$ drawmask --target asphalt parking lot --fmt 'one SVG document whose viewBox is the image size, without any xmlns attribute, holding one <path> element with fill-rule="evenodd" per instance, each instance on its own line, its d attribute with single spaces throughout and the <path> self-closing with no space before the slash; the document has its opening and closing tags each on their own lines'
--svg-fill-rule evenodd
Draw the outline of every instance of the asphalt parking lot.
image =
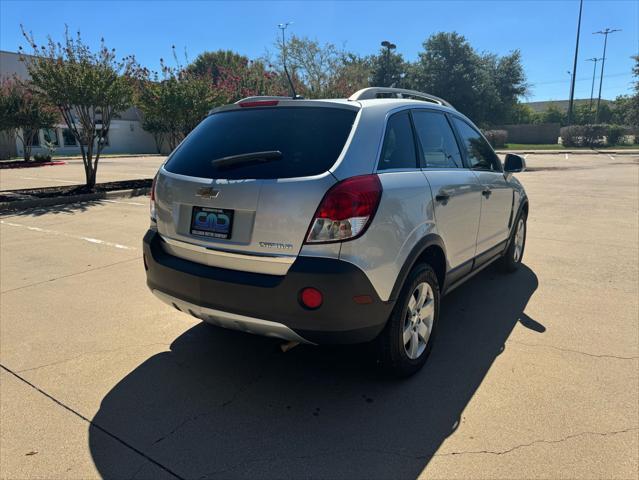
<svg viewBox="0 0 639 480">
<path fill-rule="evenodd" d="M 85 176 L 83 164 L 81 159 L 64 159 L 65 165 L 53 165 L 29 168 L 4 169 L 0 171 L 0 190 L 8 190 L 55 186 L 65 186 L 83 184 Z M 97 179 L 98 183 L 135 179 L 152 178 L 166 157 L 157 155 L 155 156 L 118 157 L 104 157 L 99 160 Z"/>
<path fill-rule="evenodd" d="M 61 206 L 2 216 L 0 226 L 0 477 L 5 478 L 400 478 L 638 478 L 639 465 L 639 155 L 527 155 L 530 171 L 519 175 L 530 196 L 529 229 L 523 268 L 511 276 L 488 269 L 444 299 L 438 341 L 424 371 L 403 382 L 382 380 L 365 360 L 365 347 L 336 348 L 298 347 L 281 354 L 277 341 L 209 327 L 160 303 L 146 288 L 140 242 L 148 224 L 147 197 Z"/>
</svg>

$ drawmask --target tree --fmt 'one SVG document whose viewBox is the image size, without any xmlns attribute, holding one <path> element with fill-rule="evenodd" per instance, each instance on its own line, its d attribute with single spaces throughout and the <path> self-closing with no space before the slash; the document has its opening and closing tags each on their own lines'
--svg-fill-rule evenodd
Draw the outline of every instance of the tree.
<svg viewBox="0 0 639 480">
<path fill-rule="evenodd" d="M 0 87 L 0 130 L 7 131 L 20 140 L 23 146 L 23 156 L 25 161 L 29 161 L 34 140 L 40 129 L 53 128 L 59 117 L 58 113 L 55 107 L 47 102 L 39 93 L 32 90 L 27 83 L 19 81 L 16 77 L 1 80 Z"/>
<path fill-rule="evenodd" d="M 151 133 L 154 137 L 158 151 L 166 144 L 172 151 L 181 141 L 207 114 L 214 107 L 235 102 L 241 98 L 257 95 L 280 95 L 286 92 L 277 73 L 267 69 L 261 61 L 251 61 L 244 57 L 229 51 L 207 52 L 200 55 L 196 61 L 183 68 L 173 46 L 174 66 L 170 66 L 162 58 L 160 72 L 153 72 L 138 65 L 133 70 L 132 76 L 135 80 L 135 103 L 142 114 L 143 128 Z"/>
<path fill-rule="evenodd" d="M 633 67 L 634 85 L 634 95 L 635 96 L 631 97 L 629 110 L 625 117 L 627 123 L 632 126 L 639 127 L 639 54 L 633 57 L 635 63 Z"/>
<path fill-rule="evenodd" d="M 153 135 L 159 152 L 166 141 L 170 150 L 174 149 L 180 142 L 206 115 L 211 108 L 224 102 L 218 94 L 212 89 L 210 78 L 200 76 L 182 67 L 179 63 L 173 49 L 177 67 L 166 65 L 164 59 L 160 59 L 161 69 L 159 73 L 137 66 L 132 72 L 135 88 L 134 102 L 141 112 L 143 127 Z"/>
<path fill-rule="evenodd" d="M 372 68 L 370 86 L 385 87 L 403 87 L 404 79 L 406 72 L 406 64 L 401 54 L 393 52 L 390 48 L 382 47 L 377 55 L 373 56 L 371 60 Z"/>
<path fill-rule="evenodd" d="M 518 102 L 513 106 L 513 108 L 510 121 L 514 124 L 530 124 L 537 123 L 539 119 L 538 114 L 528 105 Z"/>
<path fill-rule="evenodd" d="M 197 56 L 195 60 L 186 68 L 189 73 L 201 77 L 208 77 L 214 85 L 216 84 L 222 75 L 229 72 L 238 72 L 246 68 L 249 63 L 249 58 L 229 50 L 218 50 L 210 52 L 204 52 Z"/>
<path fill-rule="evenodd" d="M 84 165 L 87 189 L 92 190 L 95 185 L 99 159 L 107 139 L 112 119 L 130 105 L 131 91 L 128 80 L 125 76 L 132 61 L 131 56 L 121 60 L 116 59 L 115 50 L 106 48 L 103 38 L 98 52 L 93 52 L 89 46 L 82 41 L 79 31 L 74 39 L 66 29 L 63 43 L 55 43 L 50 36 L 45 45 L 38 47 L 33 36 L 22 29 L 23 34 L 34 54 L 24 57 L 33 85 L 38 93 L 44 96 L 51 104 L 56 105 L 69 129 L 79 143 Z"/>
<path fill-rule="evenodd" d="M 423 44 L 424 51 L 419 53 L 419 57 L 411 72 L 411 81 L 413 88 L 440 96 L 452 103 L 455 107 L 476 121 L 481 121 L 477 116 L 482 116 L 477 99 L 479 92 L 478 82 L 481 71 L 479 58 L 465 38 L 457 33 L 447 33 L 441 32 L 430 36 Z"/>
<path fill-rule="evenodd" d="M 327 98 L 348 98 L 352 93 L 368 86 L 371 73 L 371 63 L 369 59 L 352 53 L 343 53 L 334 75 L 330 80 L 325 92 Z"/>
<path fill-rule="evenodd" d="M 481 56 L 481 65 L 486 72 L 485 81 L 486 109 L 487 121 L 491 123 L 511 123 L 514 116 L 518 113 L 517 106 L 519 99 L 526 94 L 528 90 L 520 52 L 516 50 L 502 57 L 492 54 L 485 54 Z M 492 95 L 488 96 L 488 90 Z"/>
<path fill-rule="evenodd" d="M 442 97 L 449 101 L 459 110 L 480 124 L 497 124 L 508 120 L 513 115 L 518 98 L 526 94 L 528 90 L 519 52 L 515 51 L 508 55 L 501 57 L 491 54 L 478 54 L 464 37 L 455 32 L 440 32 L 429 37 L 423 44 L 424 51 L 420 53 L 418 61 L 412 66 L 408 81 L 414 88 Z"/>
<path fill-rule="evenodd" d="M 283 59 L 286 58 L 287 66 L 294 82 L 299 82 L 296 86 L 297 93 L 309 98 L 325 98 L 332 82 L 343 65 L 343 54 L 331 43 L 320 44 L 317 40 L 311 40 L 306 37 L 298 37 L 293 34 L 287 42 L 285 48 L 279 36 L 276 42 L 276 47 L 278 51 L 278 64 L 283 67 Z"/>
<path fill-rule="evenodd" d="M 286 95 L 288 91 L 288 86 L 284 84 L 284 80 L 279 73 L 266 68 L 262 61 L 248 61 L 248 63 L 234 68 L 220 68 L 217 80 L 210 85 L 215 89 L 222 103 L 232 103 L 246 97 L 258 95 Z"/>
<path fill-rule="evenodd" d="M 541 123 L 559 123 L 563 125 L 566 121 L 566 113 L 558 108 L 558 107 L 554 105 L 550 105 L 540 116 Z"/>
</svg>

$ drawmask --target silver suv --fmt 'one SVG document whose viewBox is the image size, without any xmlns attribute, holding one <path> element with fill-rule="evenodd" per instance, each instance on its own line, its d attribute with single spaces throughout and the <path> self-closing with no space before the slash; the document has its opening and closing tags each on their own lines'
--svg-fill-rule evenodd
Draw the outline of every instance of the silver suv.
<svg viewBox="0 0 639 480">
<path fill-rule="evenodd" d="M 508 154 L 504 166 L 475 125 L 442 99 L 415 91 L 387 88 L 366 88 L 343 100 L 307 100 L 284 97 L 253 97 L 213 110 L 168 158 L 156 176 L 151 197 L 151 226 L 144 238 L 144 258 L 148 285 L 155 295 L 173 307 L 213 325 L 309 344 L 376 342 L 380 365 L 395 375 L 411 375 L 423 365 L 431 349 L 439 315 L 440 297 L 495 261 L 511 272 L 521 263 L 525 243 L 528 202 L 522 185 L 511 173 L 524 171 L 524 159 Z"/>
</svg>

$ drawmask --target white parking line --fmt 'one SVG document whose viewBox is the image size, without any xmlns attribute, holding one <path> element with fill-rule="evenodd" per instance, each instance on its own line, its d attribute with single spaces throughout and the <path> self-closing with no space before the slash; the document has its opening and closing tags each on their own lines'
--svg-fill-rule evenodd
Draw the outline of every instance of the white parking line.
<svg viewBox="0 0 639 480">
<path fill-rule="evenodd" d="M 608 153 L 608 157 L 613 160 L 615 160 L 615 157 L 613 155 L 609 154 Z"/>
<path fill-rule="evenodd" d="M 0 224 L 15 227 L 21 227 L 33 231 L 75 239 L 84 241 L 95 244 L 98 244 L 125 250 L 136 250 L 136 248 L 116 243 L 106 241 L 89 237 L 78 236 L 72 235 L 62 232 L 36 227 L 0 220 Z"/>
<path fill-rule="evenodd" d="M 568 157 L 568 153 L 565 153 L 565 158 L 567 161 Z"/>
<path fill-rule="evenodd" d="M 144 203 L 134 202 L 121 201 L 104 199 L 103 202 L 119 204 L 133 205 L 140 206 L 145 206 L 148 204 Z"/>
<path fill-rule="evenodd" d="M 50 181 L 67 183 L 72 184 L 76 184 L 80 185 L 82 183 L 77 181 L 72 181 L 59 179 L 42 177 L 37 178 L 35 177 L 20 177 L 20 179 L 34 180 L 41 181 Z"/>
</svg>

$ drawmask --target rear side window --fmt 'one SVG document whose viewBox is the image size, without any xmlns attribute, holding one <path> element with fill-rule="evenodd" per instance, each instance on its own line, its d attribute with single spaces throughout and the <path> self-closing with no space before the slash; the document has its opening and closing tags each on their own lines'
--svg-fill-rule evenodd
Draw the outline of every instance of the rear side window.
<svg viewBox="0 0 639 480">
<path fill-rule="evenodd" d="M 408 110 L 393 114 L 388 120 L 381 157 L 379 161 L 378 170 L 388 169 L 409 168 L 416 169 L 416 157 L 414 140 Z"/>
<path fill-rule="evenodd" d="M 501 164 L 497 156 L 482 135 L 464 121 L 457 118 L 452 118 L 461 138 L 464 143 L 471 169 L 494 171 L 502 171 Z"/>
<path fill-rule="evenodd" d="M 165 166 L 169 172 L 196 177 L 234 179 L 268 179 L 302 177 L 320 174 L 330 169 L 338 158 L 351 131 L 357 112 L 349 109 L 321 107 L 276 107 L 235 110 L 213 114 L 200 123 L 169 159 Z M 213 160 L 257 152 L 282 152 L 278 156 L 262 162 L 238 162 L 231 166 L 222 167 L 213 165 Z"/>
<path fill-rule="evenodd" d="M 460 151 L 449 123 L 443 113 L 416 110 L 412 112 L 416 132 L 422 149 L 422 166 L 426 168 L 462 168 L 462 161 Z"/>
</svg>

